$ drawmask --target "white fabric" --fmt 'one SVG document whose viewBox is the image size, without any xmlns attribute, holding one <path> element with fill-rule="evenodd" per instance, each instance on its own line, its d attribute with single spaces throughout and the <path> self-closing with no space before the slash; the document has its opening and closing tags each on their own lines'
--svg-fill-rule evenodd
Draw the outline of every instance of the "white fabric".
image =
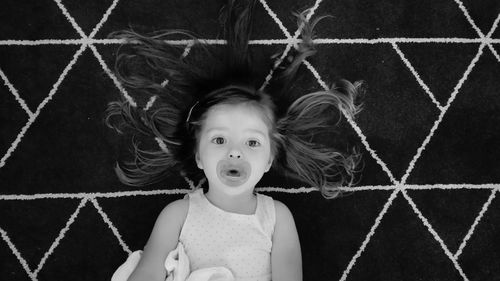
<svg viewBox="0 0 500 281">
<path fill-rule="evenodd" d="M 134 251 L 127 259 L 114 273 L 111 279 L 111 281 L 127 281 L 128 278 L 136 267 L 140 259 L 142 254 L 142 250 L 137 250 L 139 251 Z"/>
<path fill-rule="evenodd" d="M 200 269 L 190 272 L 190 264 L 188 256 L 186 254 L 182 243 L 179 243 L 176 249 L 170 252 L 166 259 L 165 263 L 165 267 L 167 271 L 168 275 L 166 281 L 234 281 L 234 278 L 232 274 L 227 268 L 221 267 L 216 267 L 204 268 Z"/>
<path fill-rule="evenodd" d="M 176 249 L 172 250 L 167 257 L 164 264 L 167 271 L 167 276 L 166 281 L 233 281 L 235 280 L 231 272 L 227 268 L 221 267 L 216 267 L 204 268 L 191 272 L 189 266 L 189 260 L 184 250 L 182 243 L 179 243 Z M 142 256 L 142 251 L 139 250 L 132 253 L 128 258 L 125 263 L 118 268 L 112 276 L 111 281 L 127 281 L 133 271 L 136 267 Z"/>
<path fill-rule="evenodd" d="M 179 241 L 183 244 L 190 261 L 190 266 L 193 271 L 198 269 L 221 266 L 229 269 L 233 274 L 236 280 L 267 281 L 271 280 L 271 258 L 272 238 L 275 222 L 275 212 L 273 198 L 257 193 L 257 207 L 254 215 L 246 215 L 227 212 L 210 203 L 203 193 L 201 188 L 189 194 L 189 210 L 180 235 Z"/>
<path fill-rule="evenodd" d="M 167 277 L 166 281 L 182 281 L 186 280 L 190 273 L 189 260 L 184 250 L 182 243 L 178 243 L 177 247 L 169 253 L 165 261 L 164 265 L 167 271 Z"/>
</svg>

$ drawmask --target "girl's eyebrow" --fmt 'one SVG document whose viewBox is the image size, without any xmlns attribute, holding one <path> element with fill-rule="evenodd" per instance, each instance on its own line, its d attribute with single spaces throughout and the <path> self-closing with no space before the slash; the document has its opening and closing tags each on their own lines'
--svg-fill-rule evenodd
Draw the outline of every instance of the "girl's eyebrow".
<svg viewBox="0 0 500 281">
<path fill-rule="evenodd" d="M 224 127 L 214 127 L 207 130 L 207 133 L 210 133 L 214 131 L 228 131 L 228 128 Z M 262 135 L 262 137 L 265 137 L 265 134 L 261 130 L 249 128 L 244 131 L 248 131 Z"/>
</svg>

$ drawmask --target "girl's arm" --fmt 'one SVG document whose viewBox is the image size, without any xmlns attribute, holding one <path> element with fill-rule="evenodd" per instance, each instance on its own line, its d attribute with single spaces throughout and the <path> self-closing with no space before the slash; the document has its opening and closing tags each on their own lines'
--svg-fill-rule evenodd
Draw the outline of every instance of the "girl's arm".
<svg viewBox="0 0 500 281">
<path fill-rule="evenodd" d="M 160 214 L 157 220 L 137 266 L 127 281 L 164 281 L 166 277 L 166 271 L 164 264 L 166 258 L 169 252 L 175 249 L 178 243 L 180 232 L 188 211 L 189 203 L 188 199 L 181 199 L 173 202 L 166 206 Z"/>
<path fill-rule="evenodd" d="M 273 236 L 273 242 L 271 254 L 272 276 L 272 281 L 302 281 L 302 265 L 300 243 L 293 217 L 289 209 L 282 203 L 275 200 L 276 218 L 276 223 Z"/>
</svg>

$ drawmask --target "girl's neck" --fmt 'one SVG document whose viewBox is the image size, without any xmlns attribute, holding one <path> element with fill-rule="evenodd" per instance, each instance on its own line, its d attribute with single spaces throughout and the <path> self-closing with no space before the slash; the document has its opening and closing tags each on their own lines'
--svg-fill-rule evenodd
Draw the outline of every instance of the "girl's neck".
<svg viewBox="0 0 500 281">
<path fill-rule="evenodd" d="M 256 209 L 257 205 L 257 200 L 255 196 L 252 191 L 244 193 L 237 195 L 230 195 L 220 192 L 216 190 L 211 190 L 209 187 L 209 190 L 205 195 L 208 200 L 214 205 L 219 208 L 227 212 L 247 215 L 251 215 L 255 214 Z"/>
</svg>

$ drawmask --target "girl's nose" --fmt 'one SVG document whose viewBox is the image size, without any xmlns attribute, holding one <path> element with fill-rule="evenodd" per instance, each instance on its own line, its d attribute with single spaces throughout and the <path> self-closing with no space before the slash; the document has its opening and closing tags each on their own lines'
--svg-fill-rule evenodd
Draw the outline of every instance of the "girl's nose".
<svg viewBox="0 0 500 281">
<path fill-rule="evenodd" d="M 242 155 L 241 151 L 237 148 L 233 147 L 229 152 L 229 158 L 234 159 L 239 159 L 243 156 Z"/>
</svg>

